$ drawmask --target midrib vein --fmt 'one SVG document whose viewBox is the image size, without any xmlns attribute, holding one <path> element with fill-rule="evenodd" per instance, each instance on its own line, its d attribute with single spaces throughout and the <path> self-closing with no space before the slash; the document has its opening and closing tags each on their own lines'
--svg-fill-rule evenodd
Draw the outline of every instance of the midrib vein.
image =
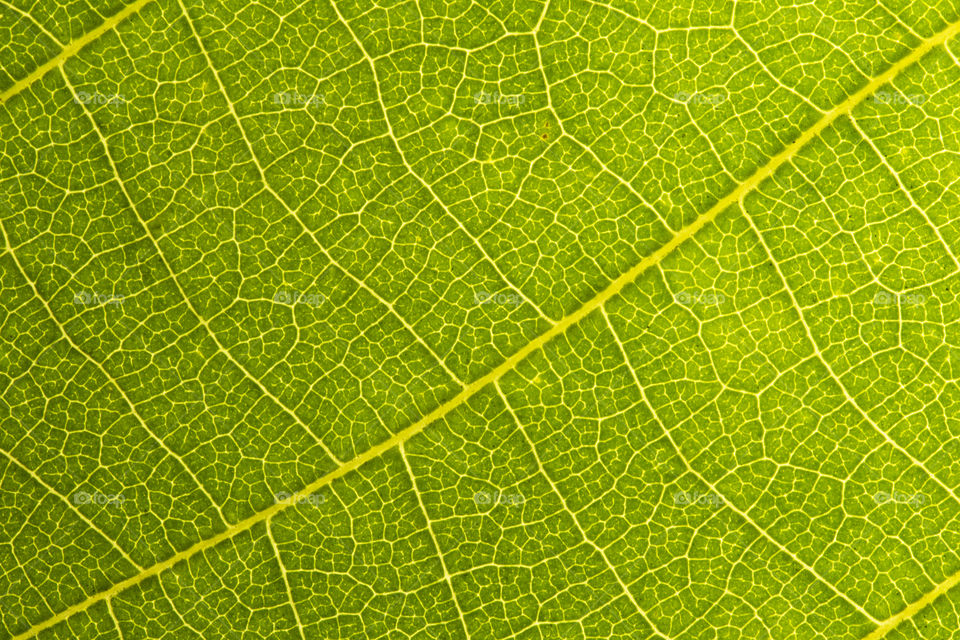
<svg viewBox="0 0 960 640">
<path fill-rule="evenodd" d="M 136 13 L 153 0 L 138 0 L 105 20 L 102 24 L 69 43 L 55 56 L 40 66 L 0 94 L 0 104 L 4 104 L 11 98 L 26 89 L 49 72 L 77 54 L 84 47 L 115 27 L 126 18 Z"/>
<path fill-rule="evenodd" d="M 861 640 L 880 640 L 901 623 L 911 618 L 917 613 L 946 593 L 960 582 L 960 570 L 939 584 L 932 590 L 880 624 L 873 632 L 866 636 Z"/>
<path fill-rule="evenodd" d="M 932 50 L 960 31 L 960 20 L 924 41 L 907 55 L 824 115 L 812 126 L 693 222 L 679 231 L 672 239 L 617 278 L 593 298 L 558 322 L 505 360 L 500 365 L 462 389 L 458 394 L 411 425 L 295 493 L 290 500 L 273 505 L 229 527 L 219 534 L 200 542 L 129 578 L 68 608 L 17 636 L 13 640 L 29 638 L 44 630 L 177 564 L 267 520 L 287 507 L 407 440 L 463 404 L 479 391 L 515 368 L 518 363 L 591 313 L 597 310 L 650 267 L 659 263 L 676 248 L 713 220 L 723 211 L 743 198 L 840 117 L 846 115 L 878 89 Z M 48 70 L 59 64 L 86 44 L 152 0 L 139 0 L 114 16 L 98 28 L 70 44 L 55 58 L 0 96 L 0 104 Z M 864 640 L 875 640 L 934 600 L 960 580 L 959 572 L 895 616 L 886 621 Z"/>
</svg>

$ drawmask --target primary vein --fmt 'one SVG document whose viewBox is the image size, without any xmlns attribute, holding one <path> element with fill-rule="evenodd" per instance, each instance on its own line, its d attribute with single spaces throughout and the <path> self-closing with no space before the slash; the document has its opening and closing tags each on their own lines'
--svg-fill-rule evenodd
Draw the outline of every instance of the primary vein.
<svg viewBox="0 0 960 640">
<path fill-rule="evenodd" d="M 902 610 L 884 621 L 872 632 L 862 640 L 878 640 L 884 637 L 901 623 L 911 618 L 917 613 L 946 593 L 960 582 L 960 571 L 957 571 L 920 598 L 908 605 Z"/>
<path fill-rule="evenodd" d="M 0 94 L 0 105 L 5 104 L 13 97 L 29 87 L 51 70 L 59 66 L 75 55 L 87 45 L 96 40 L 105 33 L 111 30 L 126 18 L 135 14 L 153 0 L 138 0 L 107 19 L 102 24 L 69 43 L 55 56 L 40 66 Z"/>
</svg>

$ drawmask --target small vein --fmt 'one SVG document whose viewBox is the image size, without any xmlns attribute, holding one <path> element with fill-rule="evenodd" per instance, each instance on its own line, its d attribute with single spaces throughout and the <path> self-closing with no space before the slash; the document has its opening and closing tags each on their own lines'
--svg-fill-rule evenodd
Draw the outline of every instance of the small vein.
<svg viewBox="0 0 960 640">
<path fill-rule="evenodd" d="M 26 89 L 53 69 L 58 67 L 74 56 L 87 45 L 96 40 L 105 33 L 113 29 L 122 21 L 138 12 L 153 0 L 137 0 L 106 20 L 99 26 L 84 34 L 63 47 L 60 53 L 38 67 L 32 72 L 0 94 L 0 105 L 7 103 L 10 99 Z"/>
<path fill-rule="evenodd" d="M 745 512 L 738 507 L 718 490 L 716 486 L 696 471 L 684 455 L 674 439 L 672 434 L 660 418 L 646 394 L 645 388 L 641 383 L 634 367 L 630 360 L 625 347 L 614 327 L 605 309 L 601 309 L 602 315 L 641 396 L 645 405 L 661 429 L 685 467 L 716 494 L 722 498 L 724 506 L 732 510 L 748 523 L 769 542 L 801 566 L 811 575 L 827 587 L 834 593 L 874 623 L 880 622 L 875 618 L 860 605 L 822 576 L 813 568 L 792 552 L 770 534 Z"/>
<path fill-rule="evenodd" d="M 903 622 L 908 620 L 949 591 L 960 582 L 960 570 L 947 578 L 931 590 L 896 614 L 885 620 L 872 632 L 863 638 L 863 640 L 879 640 L 885 636 Z"/>
<path fill-rule="evenodd" d="M 389 135 L 399 154 L 402 162 L 409 173 L 426 188 L 433 198 L 471 241 L 503 281 L 520 295 L 538 314 L 542 318 L 552 324 L 556 322 L 544 313 L 541 308 L 525 295 L 522 290 L 509 280 L 476 237 L 468 230 L 458 217 L 454 216 L 430 184 L 418 174 L 407 160 L 399 141 L 393 130 L 380 89 L 380 84 L 374 60 L 367 52 L 362 43 L 339 10 L 334 0 L 330 0 L 330 4 L 341 22 L 353 39 L 361 54 L 365 58 L 369 65 L 374 78 L 374 84 L 378 100 Z"/>
<path fill-rule="evenodd" d="M 117 629 L 118 635 L 120 640 L 124 640 L 124 636 L 121 625 L 117 617 L 113 608 L 113 604 L 112 599 L 108 599 L 106 603 L 109 614 L 115 625 Z"/>
<path fill-rule="evenodd" d="M 428 514 L 413 472 L 410 466 L 405 449 L 404 444 L 400 442 L 399 449 L 407 474 L 409 478 L 421 512 L 424 517 L 428 533 L 441 564 L 445 581 L 453 599 L 465 637 L 469 640 L 470 636 L 467 625 L 464 612 L 452 583 L 452 578 L 447 566 L 446 561 L 433 529 L 432 521 Z"/>
<path fill-rule="evenodd" d="M 294 599 L 288 576 L 288 572 L 282 559 L 280 551 L 271 530 L 271 523 L 267 522 L 265 527 L 269 541 L 277 560 L 285 587 L 288 600 L 296 621 L 301 640 L 306 640 L 306 634 L 298 611 Z"/>
<path fill-rule="evenodd" d="M 827 361 L 814 337 L 811 329 L 793 291 L 762 234 L 741 202 L 741 209 L 747 222 L 755 234 L 769 261 L 775 269 L 791 302 L 792 307 L 797 314 L 808 341 L 816 357 L 824 367 L 827 373 L 840 390 L 846 400 L 861 416 L 884 440 L 908 459 L 931 479 L 942 488 L 960 505 L 960 498 L 955 491 L 941 480 L 918 459 L 897 442 L 873 420 L 865 410 L 850 393 L 846 386 Z"/>
<path fill-rule="evenodd" d="M 218 514 L 222 523 L 226 525 L 226 520 L 219 505 L 180 456 L 168 447 L 165 441 L 156 434 L 148 427 L 146 421 L 140 414 L 135 405 L 116 379 L 108 372 L 104 366 L 76 344 L 61 323 L 53 313 L 47 302 L 40 294 L 35 284 L 27 275 L 10 245 L 4 225 L 0 221 L 0 233 L 15 264 L 23 277 L 30 287 L 34 295 L 41 303 L 49 316 L 71 348 L 100 370 L 106 378 L 121 395 L 131 412 L 144 430 L 166 453 L 179 463 L 209 501 Z"/>
<path fill-rule="evenodd" d="M 171 610 L 181 622 L 184 626 L 201 638 L 205 636 L 185 619 L 179 610 L 175 601 L 169 594 L 163 580 L 159 576 L 157 582 L 164 597 L 170 604 Z"/>
<path fill-rule="evenodd" d="M 530 448 L 533 454 L 540 472 L 548 483 L 564 509 L 571 517 L 582 539 L 598 553 L 606 566 L 636 610 L 657 636 L 666 640 L 670 640 L 670 636 L 663 633 L 652 621 L 645 610 L 641 608 L 635 597 L 607 555 L 606 551 L 588 536 L 582 527 L 576 515 L 569 507 L 566 500 L 545 470 L 535 446 L 532 440 L 527 433 L 498 382 L 494 382 L 493 385 Z"/>
<path fill-rule="evenodd" d="M 93 531 L 97 533 L 101 536 L 133 566 L 142 571 L 143 567 L 131 558 L 124 549 L 119 546 L 119 544 L 104 532 L 90 520 L 74 505 L 72 501 L 57 491 L 33 471 L 24 465 L 6 450 L 0 449 L 0 453 L 28 475 L 51 494 L 67 505 L 69 509 L 83 521 Z"/>
<path fill-rule="evenodd" d="M 672 230 L 666 219 L 652 202 L 648 201 L 628 180 L 608 167 L 606 163 L 594 152 L 592 148 L 567 131 L 561 118 L 552 103 L 551 86 L 546 74 L 539 41 L 539 33 L 536 29 L 533 33 L 534 48 L 537 55 L 538 67 L 542 77 L 549 111 L 553 113 L 562 134 L 584 149 L 603 171 L 615 179 L 655 214 L 666 228 Z M 549 6 L 549 0 L 547 0 L 546 6 Z"/>
<path fill-rule="evenodd" d="M 173 269 L 148 226 L 141 217 L 120 175 L 107 142 L 106 138 L 86 105 L 82 103 L 82 108 L 92 127 L 97 134 L 109 165 L 129 207 L 136 217 L 157 254 L 169 274 L 180 295 L 196 319 L 216 345 L 218 349 L 245 377 L 256 385 L 264 396 L 269 398 L 279 407 L 296 421 L 332 459 L 339 463 L 341 462 L 325 444 L 299 417 L 296 413 L 285 405 L 257 378 L 240 363 L 221 342 L 209 325 L 208 320 L 201 315 L 179 282 Z M 71 93 L 76 94 L 75 89 L 62 68 L 61 73 Z"/>
<path fill-rule="evenodd" d="M 895 180 L 901 191 L 908 199 L 912 208 L 919 212 L 929 226 L 934 232 L 940 242 L 952 260 L 957 270 L 960 270 L 960 263 L 942 234 L 940 229 L 930 218 L 927 213 L 915 200 L 912 194 L 903 182 L 899 174 L 890 163 L 888 159 L 876 145 L 872 138 L 862 129 L 855 116 L 851 113 L 848 117 L 853 126 L 868 145 L 889 173 Z"/>
<path fill-rule="evenodd" d="M 448 366 L 444 360 L 416 333 L 408 321 L 397 312 L 393 304 L 384 299 L 363 281 L 341 266 L 317 239 L 315 235 L 302 220 L 297 212 L 286 203 L 267 181 L 265 172 L 228 94 L 197 31 L 192 18 L 181 0 L 177 0 L 183 14 L 190 28 L 195 41 L 215 79 L 216 83 L 229 111 L 236 123 L 252 158 L 265 189 L 287 210 L 314 241 L 319 249 L 330 262 L 381 303 L 402 323 L 405 328 L 432 356 L 449 376 L 461 386 L 464 384 Z"/>
<path fill-rule="evenodd" d="M 22 16 L 28 20 L 45 35 L 62 48 L 65 46 L 63 42 L 48 30 L 36 19 L 29 13 L 21 9 L 14 4 L 6 1 L 7 0 L 0 0 L 0 4 L 7 7 Z"/>
</svg>

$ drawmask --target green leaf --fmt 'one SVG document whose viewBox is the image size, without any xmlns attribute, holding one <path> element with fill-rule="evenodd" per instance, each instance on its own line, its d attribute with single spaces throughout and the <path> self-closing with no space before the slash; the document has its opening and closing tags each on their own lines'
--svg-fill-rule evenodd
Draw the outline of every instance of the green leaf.
<svg viewBox="0 0 960 640">
<path fill-rule="evenodd" d="M 0 638 L 324 638 L 925 639 L 954 638 L 960 626 L 960 329 L 960 120 L 960 5 L 932 0 L 603 2 L 591 0 L 224 2 L 139 0 L 131 4 L 10 0 L 0 3 L 0 333 Z"/>
</svg>

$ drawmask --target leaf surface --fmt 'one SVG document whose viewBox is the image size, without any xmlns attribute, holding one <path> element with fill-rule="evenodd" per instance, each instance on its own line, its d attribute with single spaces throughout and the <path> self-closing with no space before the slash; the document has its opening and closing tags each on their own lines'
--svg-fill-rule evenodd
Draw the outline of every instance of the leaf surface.
<svg viewBox="0 0 960 640">
<path fill-rule="evenodd" d="M 140 0 L 131 4 L 10 0 L 0 5 L 0 289 L 0 391 L 0 638 L 662 638 L 953 638 L 960 626 L 960 471 L 958 284 L 960 6 L 930 2 L 595 2 L 591 0 L 205 3 L 198 0 Z"/>
</svg>

